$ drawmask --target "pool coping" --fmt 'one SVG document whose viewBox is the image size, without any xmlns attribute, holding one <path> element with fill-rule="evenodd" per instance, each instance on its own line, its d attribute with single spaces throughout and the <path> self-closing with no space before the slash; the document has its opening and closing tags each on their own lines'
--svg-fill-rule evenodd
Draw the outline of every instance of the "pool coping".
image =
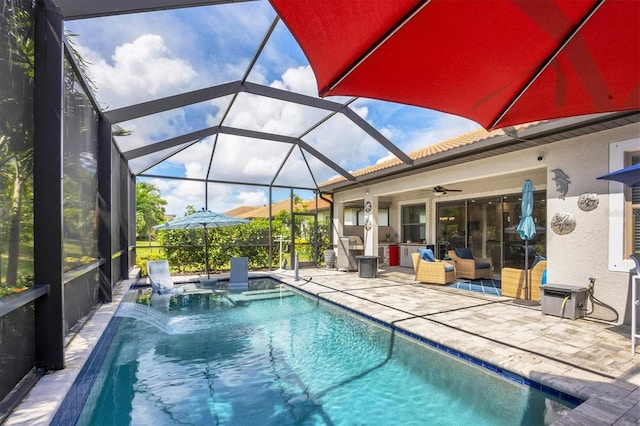
<svg viewBox="0 0 640 426">
<path fill-rule="evenodd" d="M 134 277 L 121 281 L 114 289 L 111 303 L 103 303 L 87 317 L 83 319 L 83 325 L 73 334 L 69 336 L 65 349 L 65 368 L 44 375 L 8 417 L 3 425 L 18 425 L 22 426 L 43 425 L 50 425 L 62 404 L 93 351 L 95 346 L 101 339 L 127 291 L 137 282 L 136 271 L 131 271 Z"/>
</svg>

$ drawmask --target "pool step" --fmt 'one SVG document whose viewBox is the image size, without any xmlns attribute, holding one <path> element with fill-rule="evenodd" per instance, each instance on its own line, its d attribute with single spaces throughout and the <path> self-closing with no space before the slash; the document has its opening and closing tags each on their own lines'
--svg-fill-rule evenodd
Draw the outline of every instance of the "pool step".
<svg viewBox="0 0 640 426">
<path fill-rule="evenodd" d="M 226 295 L 228 299 L 232 301 L 233 303 L 250 301 L 271 299 L 292 296 L 296 293 L 286 289 L 269 289 L 267 290 L 263 290 L 245 291 L 241 293 L 229 293 Z"/>
</svg>

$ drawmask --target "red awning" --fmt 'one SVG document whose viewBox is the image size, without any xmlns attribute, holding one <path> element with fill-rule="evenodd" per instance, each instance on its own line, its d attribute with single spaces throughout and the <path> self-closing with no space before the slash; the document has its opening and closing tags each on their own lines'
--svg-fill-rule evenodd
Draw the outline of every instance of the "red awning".
<svg viewBox="0 0 640 426">
<path fill-rule="evenodd" d="M 345 95 L 385 100 L 429 108 L 466 117 L 489 129 L 539 120 L 611 111 L 640 109 L 640 2 L 636 0 L 583 1 L 569 0 L 542 1 L 518 0 L 433 0 L 429 2 L 410 0 L 270 0 L 274 7 L 304 51 L 316 75 L 320 96 Z"/>
</svg>

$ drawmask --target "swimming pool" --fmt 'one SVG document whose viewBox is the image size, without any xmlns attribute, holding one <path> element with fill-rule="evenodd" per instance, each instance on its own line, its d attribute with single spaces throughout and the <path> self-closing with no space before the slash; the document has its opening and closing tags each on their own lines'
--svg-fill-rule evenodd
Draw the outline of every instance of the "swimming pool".
<svg viewBox="0 0 640 426">
<path fill-rule="evenodd" d="M 104 361 L 94 373 L 95 382 L 86 400 L 77 424 L 99 425 L 152 424 L 238 424 L 267 425 L 298 424 L 421 424 L 545 424 L 571 409 L 546 394 L 518 384 L 473 365 L 431 349 L 328 304 L 297 294 L 287 297 L 292 291 L 277 289 L 265 298 L 232 301 L 225 296 L 208 300 L 206 304 L 179 301 L 164 313 L 142 307 L 139 318 L 115 317 L 106 338 L 111 340 Z M 88 381 L 85 374 L 77 386 Z M 58 422 L 69 421 L 57 415 Z"/>
</svg>

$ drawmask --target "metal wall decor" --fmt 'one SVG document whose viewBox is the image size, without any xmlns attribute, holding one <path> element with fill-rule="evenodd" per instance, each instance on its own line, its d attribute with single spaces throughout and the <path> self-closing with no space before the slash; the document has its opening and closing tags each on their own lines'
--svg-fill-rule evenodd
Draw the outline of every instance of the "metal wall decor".
<svg viewBox="0 0 640 426">
<path fill-rule="evenodd" d="M 365 213 L 370 213 L 372 209 L 372 203 L 370 201 L 366 201 L 365 204 L 364 209 Z"/>
<path fill-rule="evenodd" d="M 574 230 L 576 226 L 576 222 L 574 217 L 572 213 L 566 212 L 559 212 L 554 214 L 551 220 L 551 228 L 556 234 L 561 235 L 565 235 L 570 233 Z"/>
<path fill-rule="evenodd" d="M 372 222 L 368 216 L 365 220 L 365 227 L 366 231 L 371 231 L 371 230 L 373 226 Z"/>
<path fill-rule="evenodd" d="M 599 203 L 599 197 L 597 193 L 585 193 L 580 195 L 578 199 L 577 203 L 580 209 L 587 212 L 593 210 L 597 208 Z"/>
<path fill-rule="evenodd" d="M 570 183 L 569 176 L 560 169 L 554 169 L 550 171 L 555 174 L 552 180 L 556 181 L 556 189 L 560 194 L 559 198 L 564 200 L 568 191 L 569 183 Z"/>
</svg>

